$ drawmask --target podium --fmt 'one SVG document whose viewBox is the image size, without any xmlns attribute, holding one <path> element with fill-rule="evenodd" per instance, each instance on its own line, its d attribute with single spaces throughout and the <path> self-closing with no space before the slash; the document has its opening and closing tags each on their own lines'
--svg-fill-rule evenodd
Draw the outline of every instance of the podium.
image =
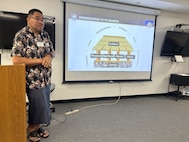
<svg viewBox="0 0 189 142">
<path fill-rule="evenodd" d="M 4 66 L 0 66 L 0 98 L 1 96 L 0 103 L 0 141 L 3 142 L 16 142 L 14 141 L 22 142 L 26 142 L 26 94 L 25 96 L 26 89 L 25 84 L 26 86 L 25 79 L 25 65 L 2 65 Z"/>
</svg>

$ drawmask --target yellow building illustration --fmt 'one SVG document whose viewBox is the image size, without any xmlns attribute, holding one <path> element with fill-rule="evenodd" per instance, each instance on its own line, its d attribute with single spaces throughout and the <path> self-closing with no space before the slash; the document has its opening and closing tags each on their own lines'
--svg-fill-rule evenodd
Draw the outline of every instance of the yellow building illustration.
<svg viewBox="0 0 189 142">
<path fill-rule="evenodd" d="M 91 56 L 92 58 L 96 58 L 94 61 L 94 66 L 97 67 L 112 67 L 123 68 L 127 68 L 132 66 L 132 61 L 130 60 L 136 58 L 130 53 L 134 50 L 133 49 L 131 45 L 124 36 L 112 36 L 104 35 L 101 39 L 93 48 L 96 52 L 96 54 L 92 54 Z"/>
</svg>

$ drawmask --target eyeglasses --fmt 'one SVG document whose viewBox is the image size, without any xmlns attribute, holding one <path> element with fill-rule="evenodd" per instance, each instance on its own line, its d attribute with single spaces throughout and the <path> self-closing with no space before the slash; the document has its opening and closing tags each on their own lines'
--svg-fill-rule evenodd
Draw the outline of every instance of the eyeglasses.
<svg viewBox="0 0 189 142">
<path fill-rule="evenodd" d="M 31 18 L 35 19 L 36 21 L 40 21 L 44 22 L 44 18 L 35 17 L 31 16 Z"/>
</svg>

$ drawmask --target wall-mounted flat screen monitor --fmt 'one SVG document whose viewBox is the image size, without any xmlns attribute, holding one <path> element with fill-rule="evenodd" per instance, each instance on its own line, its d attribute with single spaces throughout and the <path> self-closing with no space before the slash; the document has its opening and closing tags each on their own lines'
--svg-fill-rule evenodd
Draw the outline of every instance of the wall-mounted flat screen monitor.
<svg viewBox="0 0 189 142">
<path fill-rule="evenodd" d="M 189 33 L 176 31 L 167 31 L 164 39 L 163 46 L 162 44 L 161 56 L 167 56 L 182 55 L 184 57 L 189 57 Z"/>
<path fill-rule="evenodd" d="M 28 24 L 26 22 L 27 14 L 21 13 L 12 12 L 0 11 L 0 49 L 12 49 L 12 45 L 14 37 L 16 33 L 17 32 L 22 28 Z M 46 30 L 48 32 L 51 39 L 53 43 L 55 49 L 55 18 L 53 17 L 51 17 L 45 20 L 45 25 L 44 30 Z"/>
</svg>

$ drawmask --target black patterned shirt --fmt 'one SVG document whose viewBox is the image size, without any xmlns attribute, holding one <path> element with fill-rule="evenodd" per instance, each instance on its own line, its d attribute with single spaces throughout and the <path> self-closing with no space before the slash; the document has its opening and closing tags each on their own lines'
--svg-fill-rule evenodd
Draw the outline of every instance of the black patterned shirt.
<svg viewBox="0 0 189 142">
<path fill-rule="evenodd" d="M 55 53 L 53 47 L 53 45 L 50 39 L 49 35 L 46 31 L 42 30 L 37 37 L 34 34 L 29 28 L 30 27 L 26 26 L 16 33 L 13 43 L 12 51 L 11 52 L 11 56 L 17 56 L 29 58 L 33 59 L 34 58 L 42 58 L 46 56 L 48 54 L 50 54 L 53 59 L 55 55 Z M 30 89 L 35 89 L 44 88 L 45 86 L 50 84 L 51 80 L 52 68 L 50 67 L 47 68 L 41 65 L 36 65 L 34 66 L 26 66 L 26 87 Z"/>
</svg>

